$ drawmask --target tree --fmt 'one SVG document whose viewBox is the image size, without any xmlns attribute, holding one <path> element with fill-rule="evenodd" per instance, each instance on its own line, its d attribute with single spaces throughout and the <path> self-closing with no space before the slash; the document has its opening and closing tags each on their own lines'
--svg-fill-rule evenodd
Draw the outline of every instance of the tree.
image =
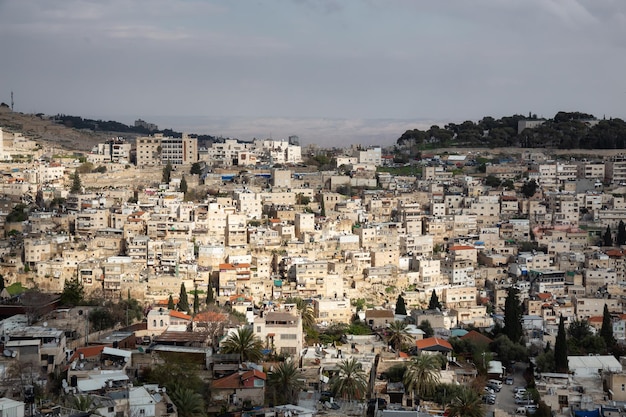
<svg viewBox="0 0 626 417">
<path fill-rule="evenodd" d="M 567 347 L 566 338 L 566 334 L 563 316 L 561 314 L 559 321 L 559 325 L 557 334 L 555 342 L 554 359 L 555 368 L 556 372 L 563 373 L 568 373 Z"/>
<path fill-rule="evenodd" d="M 522 186 L 521 191 L 523 195 L 527 198 L 533 197 L 536 192 L 538 187 L 538 186 L 535 180 L 533 178 L 532 180 L 525 182 Z"/>
<path fill-rule="evenodd" d="M 431 297 L 429 301 L 428 309 L 430 310 L 441 309 L 441 304 L 435 291 L 435 289 L 433 289 L 431 295 Z"/>
<path fill-rule="evenodd" d="M 174 310 L 175 309 L 175 305 L 173 299 L 173 297 L 170 293 L 168 300 L 168 304 L 167 308 L 170 310 Z"/>
<path fill-rule="evenodd" d="M 187 182 L 184 175 L 183 175 L 180 182 L 179 188 L 179 192 L 186 194 L 188 190 L 188 187 Z"/>
<path fill-rule="evenodd" d="M 499 334 L 490 345 L 490 349 L 506 367 L 514 361 L 525 361 L 527 358 L 527 351 L 525 347 L 518 343 L 514 343 L 504 334 Z"/>
<path fill-rule="evenodd" d="M 274 405 L 287 404 L 295 404 L 298 399 L 299 392 L 304 389 L 304 385 L 301 380 L 301 375 L 299 370 L 293 361 L 279 363 L 274 371 L 270 371 L 267 377 L 268 381 L 268 386 L 272 394 Z"/>
<path fill-rule="evenodd" d="M 94 412 L 96 408 L 94 401 L 94 397 L 87 395 L 78 395 L 72 397 L 71 402 L 71 408 L 75 410 L 80 411 Z"/>
<path fill-rule="evenodd" d="M 65 282 L 63 292 L 61 293 L 60 300 L 61 305 L 70 306 L 74 306 L 79 305 L 82 301 L 84 297 L 84 288 L 81 282 L 76 277 L 70 280 L 66 279 Z"/>
<path fill-rule="evenodd" d="M 72 185 L 70 191 L 72 193 L 77 193 L 81 192 L 82 188 L 82 185 L 80 175 L 77 169 L 75 171 L 72 177 Z"/>
<path fill-rule="evenodd" d="M 405 301 L 401 294 L 397 298 L 395 310 L 395 314 L 402 315 L 407 315 L 406 304 L 405 306 Z"/>
<path fill-rule="evenodd" d="M 623 220 L 620 220 L 619 224 L 618 225 L 618 229 L 617 233 L 616 242 L 618 246 L 626 245 L 626 226 Z"/>
<path fill-rule="evenodd" d="M 297 310 L 301 317 L 302 321 L 302 326 L 303 330 L 311 329 L 315 328 L 315 324 L 316 325 L 314 312 L 311 304 L 305 300 L 301 298 L 297 297 L 293 298 L 287 298 L 286 303 L 291 304 L 295 304 Z"/>
<path fill-rule="evenodd" d="M 214 294 L 213 289 L 210 283 L 209 284 L 207 288 L 207 291 L 206 304 L 209 305 L 214 303 Z"/>
<path fill-rule="evenodd" d="M 612 247 L 613 245 L 613 241 L 610 227 L 608 224 L 605 232 L 603 236 L 603 245 L 608 247 Z"/>
<path fill-rule="evenodd" d="M 170 161 L 168 161 L 162 172 L 162 182 L 166 184 L 170 182 L 171 178 L 171 172 L 174 170 Z"/>
<path fill-rule="evenodd" d="M 572 321 L 568 327 L 568 335 L 578 343 L 583 339 L 589 336 L 593 336 L 590 326 L 589 322 L 585 319 L 579 320 L 577 319 Z"/>
<path fill-rule="evenodd" d="M 181 283 L 179 299 L 178 304 L 178 310 L 186 312 L 189 311 L 189 305 L 188 298 L 186 290 L 184 283 Z"/>
<path fill-rule="evenodd" d="M 439 382 L 440 377 L 441 363 L 436 355 L 420 354 L 419 356 L 413 357 L 411 361 L 408 365 L 404 377 L 404 383 L 406 390 L 411 392 L 415 396 L 422 398 L 433 393 L 436 386 Z"/>
<path fill-rule="evenodd" d="M 396 352 L 396 356 L 399 356 L 399 352 L 400 352 L 404 343 L 410 341 L 411 337 L 408 332 L 406 323 L 400 320 L 396 320 L 388 325 L 386 336 L 387 343 L 393 347 Z"/>
<path fill-rule="evenodd" d="M 176 405 L 178 416 L 183 417 L 198 417 L 206 415 L 204 399 L 203 399 L 202 395 L 189 388 L 181 387 L 176 387 L 169 395 L 173 403 Z"/>
<path fill-rule="evenodd" d="M 354 357 L 343 361 L 338 364 L 338 372 L 331 378 L 330 385 L 333 393 L 345 400 L 351 401 L 357 399 L 363 399 L 367 391 L 368 383 L 366 374 L 361 365 Z"/>
<path fill-rule="evenodd" d="M 504 319 L 504 334 L 514 343 L 519 343 L 523 334 L 522 329 L 522 317 L 523 309 L 518 297 L 518 290 L 512 286 L 507 289 L 507 296 L 505 300 Z"/>
<path fill-rule="evenodd" d="M 494 188 L 499 187 L 502 182 L 499 178 L 495 176 L 490 174 L 485 179 L 485 185 L 489 186 Z"/>
<path fill-rule="evenodd" d="M 197 287 L 196 288 L 194 292 L 193 311 L 194 315 L 196 315 L 197 314 L 199 310 L 199 306 L 200 302 L 199 301 L 199 297 Z"/>
<path fill-rule="evenodd" d="M 434 331 L 431 324 L 429 320 L 422 320 L 418 326 L 417 327 L 424 332 L 424 337 L 429 338 L 427 337 L 431 337 L 434 335 Z"/>
<path fill-rule="evenodd" d="M 196 162 L 191 165 L 190 172 L 191 175 L 198 175 L 202 174 L 203 168 L 202 170 L 202 165 L 200 162 Z"/>
<path fill-rule="evenodd" d="M 240 361 L 242 362 L 247 361 L 256 362 L 260 360 L 263 356 L 261 351 L 263 346 L 262 342 L 258 337 L 254 335 L 253 329 L 249 327 L 241 327 L 236 332 L 228 334 L 222 345 L 222 349 L 223 353 L 235 353 L 240 355 Z"/>
<path fill-rule="evenodd" d="M 602 326 L 600 330 L 600 335 L 603 339 L 607 347 L 610 348 L 615 345 L 616 341 L 613 334 L 613 328 L 611 316 L 609 312 L 607 304 L 604 305 L 603 315 Z"/>
<path fill-rule="evenodd" d="M 451 401 L 448 408 L 449 413 L 448 414 L 449 417 L 481 417 L 485 415 L 485 408 L 481 398 L 478 393 L 469 387 L 463 387 L 460 391 Z"/>
</svg>

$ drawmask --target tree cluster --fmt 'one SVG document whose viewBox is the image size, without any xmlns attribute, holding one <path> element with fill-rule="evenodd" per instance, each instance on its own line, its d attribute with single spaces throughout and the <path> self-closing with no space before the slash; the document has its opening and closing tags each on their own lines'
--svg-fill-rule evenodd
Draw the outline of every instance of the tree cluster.
<svg viewBox="0 0 626 417">
<path fill-rule="evenodd" d="M 497 119 L 487 116 L 477 122 L 467 121 L 460 124 L 450 123 L 441 128 L 437 126 L 432 126 L 427 130 L 411 129 L 403 133 L 397 141 L 398 145 L 408 150 L 413 155 L 422 147 L 428 144 L 434 144 L 440 146 L 487 147 L 519 147 L 573 149 L 579 148 L 592 149 L 623 149 L 626 145 L 626 122 L 620 119 L 605 119 L 598 121 L 593 115 L 579 112 L 559 112 L 551 119 L 543 120 L 542 124 L 533 128 L 527 128 L 518 134 L 518 122 L 522 120 L 539 120 L 536 115 L 525 116 L 521 115 L 508 116 Z"/>
</svg>

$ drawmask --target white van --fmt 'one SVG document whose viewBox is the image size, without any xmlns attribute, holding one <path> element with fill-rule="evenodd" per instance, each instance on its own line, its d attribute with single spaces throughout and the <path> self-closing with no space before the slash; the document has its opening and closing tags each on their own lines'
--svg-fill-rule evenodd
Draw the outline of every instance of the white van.
<svg viewBox="0 0 626 417">
<path fill-rule="evenodd" d="M 491 379 L 486 382 L 490 385 L 496 386 L 501 389 L 503 384 L 502 385 L 502 381 L 494 379 Z"/>
<path fill-rule="evenodd" d="M 518 415 L 526 415 L 526 408 L 524 407 L 517 407 L 515 414 Z"/>
</svg>

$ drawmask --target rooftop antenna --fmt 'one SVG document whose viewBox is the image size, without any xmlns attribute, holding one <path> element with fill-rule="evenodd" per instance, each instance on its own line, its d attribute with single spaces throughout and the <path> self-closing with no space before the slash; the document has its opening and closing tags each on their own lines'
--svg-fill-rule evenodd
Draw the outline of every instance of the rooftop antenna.
<svg viewBox="0 0 626 417">
<path fill-rule="evenodd" d="M 14 109 L 14 95 L 12 90 L 11 92 L 11 111 L 15 110 Z"/>
</svg>

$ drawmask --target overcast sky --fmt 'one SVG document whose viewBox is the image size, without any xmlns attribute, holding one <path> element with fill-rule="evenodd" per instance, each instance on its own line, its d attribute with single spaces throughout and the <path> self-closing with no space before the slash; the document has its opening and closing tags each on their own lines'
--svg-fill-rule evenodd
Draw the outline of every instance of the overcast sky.
<svg viewBox="0 0 626 417">
<path fill-rule="evenodd" d="M 11 90 L 15 95 L 15 109 L 24 112 L 63 113 L 132 123 L 137 118 L 178 129 L 247 139 L 261 137 L 283 138 L 292 133 L 300 136 L 303 142 L 334 143 L 338 140 L 357 142 L 394 142 L 406 128 L 424 127 L 435 122 L 477 120 L 486 115 L 497 117 L 531 112 L 551 118 L 559 110 L 590 112 L 595 115 L 626 118 L 626 0 L 143 0 L 0 0 L 0 101 L 9 102 Z"/>
</svg>

